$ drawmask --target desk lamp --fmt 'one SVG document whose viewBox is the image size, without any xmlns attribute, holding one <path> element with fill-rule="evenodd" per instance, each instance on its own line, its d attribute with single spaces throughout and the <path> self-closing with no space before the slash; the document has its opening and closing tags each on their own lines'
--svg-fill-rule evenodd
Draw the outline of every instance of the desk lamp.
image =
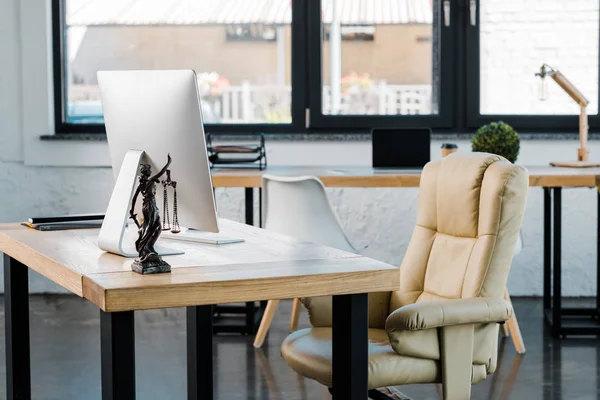
<svg viewBox="0 0 600 400">
<path fill-rule="evenodd" d="M 579 135 L 580 147 L 578 150 L 576 162 L 551 162 L 550 164 L 554 166 L 565 167 L 589 167 L 600 166 L 600 162 L 589 162 L 589 152 L 587 147 L 588 131 L 588 118 L 586 108 L 589 102 L 583 94 L 559 71 L 554 69 L 547 64 L 543 64 L 540 69 L 540 72 L 535 75 L 541 78 L 539 95 L 541 100 L 547 99 L 547 88 L 545 78 L 547 76 L 551 77 L 574 101 L 578 103 L 580 107 L 579 126 Z"/>
</svg>

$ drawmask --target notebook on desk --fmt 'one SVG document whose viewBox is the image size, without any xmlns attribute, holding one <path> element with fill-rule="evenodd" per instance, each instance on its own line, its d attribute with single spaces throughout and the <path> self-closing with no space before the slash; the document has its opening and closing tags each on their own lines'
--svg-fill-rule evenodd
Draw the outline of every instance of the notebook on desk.
<svg viewBox="0 0 600 400">
<path fill-rule="evenodd" d="M 69 215 L 47 216 L 39 216 L 27 218 L 29 220 L 21 224 L 30 228 L 42 231 L 71 230 L 69 229 L 91 229 L 100 228 L 104 218 L 104 214 L 73 214 Z"/>
<path fill-rule="evenodd" d="M 98 221 L 102 222 L 104 218 L 104 214 L 93 213 L 95 214 L 71 214 L 67 215 L 47 216 L 40 216 L 32 217 L 28 218 L 28 222 L 32 224 L 60 223 L 67 222 Z"/>
<path fill-rule="evenodd" d="M 399 170 L 412 170 L 417 171 L 423 168 L 430 160 L 431 130 L 427 128 L 410 129 L 390 128 L 381 129 L 377 128 L 371 131 L 372 137 L 372 165 L 378 172 L 393 172 Z"/>
<path fill-rule="evenodd" d="M 102 225 L 102 221 L 86 221 L 82 222 L 62 222 L 40 223 L 23 222 L 22 225 L 41 231 L 54 231 L 61 230 L 84 229 L 99 229 Z"/>
</svg>

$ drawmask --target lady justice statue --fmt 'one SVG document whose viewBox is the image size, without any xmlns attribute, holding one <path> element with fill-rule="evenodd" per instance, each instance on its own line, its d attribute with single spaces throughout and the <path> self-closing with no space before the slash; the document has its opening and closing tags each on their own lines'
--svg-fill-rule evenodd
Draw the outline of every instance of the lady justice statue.
<svg viewBox="0 0 600 400">
<path fill-rule="evenodd" d="M 159 209 L 156 204 L 155 196 L 156 192 L 156 184 L 159 183 L 159 178 L 167 172 L 172 160 L 169 153 L 167 163 L 156 175 L 151 176 L 151 164 L 140 164 L 139 184 L 134 194 L 130 211 L 130 216 L 134 221 L 138 229 L 139 238 L 135 242 L 136 249 L 139 254 L 139 258 L 134 261 L 132 265 L 132 270 L 142 274 L 149 274 L 169 272 L 172 271 L 170 265 L 162 259 L 154 249 L 154 245 L 158 239 L 162 231 Z M 141 193 L 143 198 L 142 207 L 143 220 L 141 225 L 137 218 L 137 214 L 134 213 L 137 197 Z"/>
</svg>

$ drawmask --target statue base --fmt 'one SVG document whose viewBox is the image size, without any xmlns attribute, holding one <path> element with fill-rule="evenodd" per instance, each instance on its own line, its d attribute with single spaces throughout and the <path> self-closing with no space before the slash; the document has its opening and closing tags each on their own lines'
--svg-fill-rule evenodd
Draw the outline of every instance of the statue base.
<svg viewBox="0 0 600 400">
<path fill-rule="evenodd" d="M 167 273 L 171 272 L 171 266 L 166 261 L 162 260 L 160 256 L 156 255 L 155 257 L 151 257 L 149 260 L 141 261 L 137 258 L 132 264 L 132 270 L 137 273 L 142 274 L 150 274 Z"/>
</svg>

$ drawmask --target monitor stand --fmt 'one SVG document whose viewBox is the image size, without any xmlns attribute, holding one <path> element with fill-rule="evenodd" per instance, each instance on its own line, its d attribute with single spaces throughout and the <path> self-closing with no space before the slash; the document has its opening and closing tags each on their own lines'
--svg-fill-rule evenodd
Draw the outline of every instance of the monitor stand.
<svg viewBox="0 0 600 400">
<path fill-rule="evenodd" d="M 181 232 L 177 233 L 166 231 L 162 233 L 160 239 L 175 240 L 193 242 L 216 245 L 244 242 L 244 239 L 225 236 L 219 233 L 216 233 L 192 229 L 182 228 Z"/>
<path fill-rule="evenodd" d="M 134 246 L 123 246 L 124 235 L 129 217 L 129 212 L 140 163 L 145 153 L 139 150 L 129 150 L 124 157 L 122 165 L 114 187 L 102 226 L 99 234 L 98 243 L 99 248 L 107 252 L 127 257 L 137 257 L 139 255 Z M 162 247 L 163 246 L 154 246 L 157 253 L 162 256 L 169 255 L 184 254 L 184 251 Z"/>
</svg>

